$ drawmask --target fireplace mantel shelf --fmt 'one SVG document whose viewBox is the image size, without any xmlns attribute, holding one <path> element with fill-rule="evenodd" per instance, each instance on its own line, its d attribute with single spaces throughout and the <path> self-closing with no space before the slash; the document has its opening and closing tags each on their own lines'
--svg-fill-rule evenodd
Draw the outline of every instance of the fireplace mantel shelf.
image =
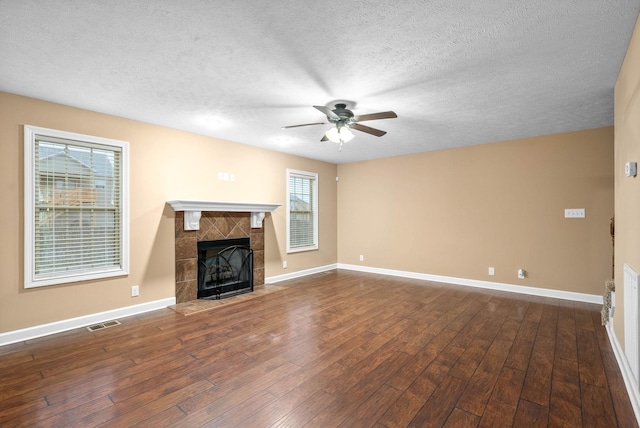
<svg viewBox="0 0 640 428">
<path fill-rule="evenodd" d="M 199 224 L 202 212 L 251 212 L 251 228 L 261 228 L 266 212 L 272 212 L 282 204 L 264 203 L 224 202 L 214 201 L 200 201 L 178 200 L 167 201 L 175 211 L 184 211 L 184 230 L 199 230 Z"/>
</svg>

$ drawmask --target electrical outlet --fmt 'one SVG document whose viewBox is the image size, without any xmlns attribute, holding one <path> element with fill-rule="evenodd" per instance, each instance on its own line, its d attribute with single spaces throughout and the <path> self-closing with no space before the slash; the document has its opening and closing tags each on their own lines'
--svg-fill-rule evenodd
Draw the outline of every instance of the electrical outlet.
<svg viewBox="0 0 640 428">
<path fill-rule="evenodd" d="M 494 267 L 489 267 L 488 270 L 488 275 L 493 276 L 495 275 Z"/>
<path fill-rule="evenodd" d="M 135 285 L 131 287 L 131 297 L 138 297 L 139 295 L 139 286 L 137 285 Z"/>
<path fill-rule="evenodd" d="M 364 261 L 364 255 L 360 255 L 359 258 L 359 259 L 361 262 Z"/>
<path fill-rule="evenodd" d="M 580 208 L 576 208 L 572 209 L 565 209 L 565 218 L 585 218 L 586 214 L 584 208 L 578 209 Z"/>
<path fill-rule="evenodd" d="M 283 261 L 282 266 L 283 264 L 283 269 L 287 269 L 288 266 L 287 261 Z"/>
<path fill-rule="evenodd" d="M 525 279 L 526 275 L 526 271 L 523 269 L 519 269 L 518 272 L 518 278 L 521 279 Z"/>
</svg>

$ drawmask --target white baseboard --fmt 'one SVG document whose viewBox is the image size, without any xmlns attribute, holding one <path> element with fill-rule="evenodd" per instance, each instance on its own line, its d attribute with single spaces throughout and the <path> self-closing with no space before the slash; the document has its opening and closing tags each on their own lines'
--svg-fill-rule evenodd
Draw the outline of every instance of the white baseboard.
<svg viewBox="0 0 640 428">
<path fill-rule="evenodd" d="M 640 390 L 632 374 L 631 368 L 616 336 L 612 326 L 612 320 L 606 325 L 606 330 L 622 375 L 627 391 L 630 400 L 638 423 L 640 426 Z"/>
<path fill-rule="evenodd" d="M 494 282 L 436 275 L 405 271 L 377 268 L 364 266 L 338 263 L 337 268 L 342 269 L 372 273 L 438 282 L 481 288 L 547 297 L 590 303 L 599 304 L 603 304 L 603 296 L 541 288 Z"/>
<path fill-rule="evenodd" d="M 314 274 L 332 270 L 336 269 L 338 267 L 338 263 L 304 270 L 281 275 L 270 277 L 265 278 L 265 284 L 271 284 L 287 280 L 294 279 Z"/>
<path fill-rule="evenodd" d="M 102 312 L 31 327 L 23 329 L 0 333 L 0 346 L 36 338 L 48 335 L 62 332 L 106 321 L 138 314 L 167 307 L 176 303 L 176 297 L 169 298 Z"/>
</svg>

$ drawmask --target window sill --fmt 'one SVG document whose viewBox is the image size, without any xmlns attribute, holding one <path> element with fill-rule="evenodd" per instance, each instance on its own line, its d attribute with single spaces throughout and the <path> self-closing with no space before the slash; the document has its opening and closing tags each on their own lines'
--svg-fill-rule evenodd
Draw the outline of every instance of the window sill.
<svg viewBox="0 0 640 428">
<path fill-rule="evenodd" d="M 314 245 L 316 246 L 301 247 L 297 248 L 287 248 L 287 254 L 303 252 L 312 251 L 318 250 L 318 245 Z"/>
</svg>

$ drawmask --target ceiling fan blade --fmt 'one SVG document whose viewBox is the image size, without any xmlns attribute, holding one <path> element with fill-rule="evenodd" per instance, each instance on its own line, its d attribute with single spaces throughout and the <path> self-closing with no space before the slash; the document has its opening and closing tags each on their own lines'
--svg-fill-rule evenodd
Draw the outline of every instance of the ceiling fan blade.
<svg viewBox="0 0 640 428">
<path fill-rule="evenodd" d="M 316 125 L 320 125 L 327 124 L 324 122 L 317 122 L 315 123 L 311 123 L 295 125 L 285 126 L 281 127 L 281 129 L 287 129 L 300 127 L 307 126 Z"/>
<path fill-rule="evenodd" d="M 397 114 L 395 112 L 391 111 L 387 111 L 385 112 L 381 112 L 377 113 L 360 115 L 353 118 L 353 121 L 356 122 L 372 120 L 386 119 L 391 118 L 397 118 Z"/>
<path fill-rule="evenodd" d="M 366 126 L 358 123 L 355 123 L 351 125 L 351 129 L 355 129 L 375 136 L 380 137 L 386 134 L 386 131 L 384 131 Z"/>
<path fill-rule="evenodd" d="M 341 118 L 333 112 L 330 108 L 323 106 L 312 106 L 323 113 L 329 118 L 333 119 L 337 121 Z"/>
<path fill-rule="evenodd" d="M 320 140 L 321 142 L 328 141 L 328 137 L 327 139 L 326 135 L 323 135 L 323 138 Z"/>
</svg>

